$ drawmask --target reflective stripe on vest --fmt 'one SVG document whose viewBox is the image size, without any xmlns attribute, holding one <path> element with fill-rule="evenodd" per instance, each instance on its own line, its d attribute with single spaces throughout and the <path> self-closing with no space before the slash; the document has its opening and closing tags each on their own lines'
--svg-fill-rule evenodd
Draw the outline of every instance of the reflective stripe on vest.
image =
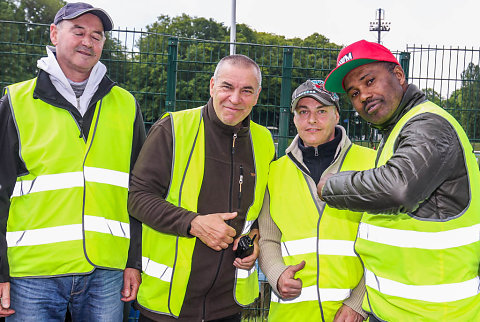
<svg viewBox="0 0 480 322">
<path fill-rule="evenodd" d="M 84 187 L 84 180 L 92 182 L 103 183 L 121 187 L 128 189 L 129 182 L 129 173 L 106 169 L 88 167 L 84 167 L 84 172 L 75 172 L 54 174 L 42 175 L 37 176 L 34 180 L 29 180 L 17 181 L 15 185 L 12 197 L 16 197 L 25 195 L 31 193 L 77 187 Z"/>
<path fill-rule="evenodd" d="M 322 302 L 331 301 L 343 301 L 348 298 L 351 294 L 351 289 L 330 289 L 326 288 L 322 289 L 318 289 L 315 285 L 307 287 L 303 287 L 301 293 L 298 297 L 291 299 L 283 299 L 278 297 L 273 291 L 271 297 L 271 301 L 282 304 L 288 304 L 304 302 L 311 301 L 318 302 L 318 295 L 317 290 L 321 294 Z M 311 312 L 303 312 L 310 316 Z"/>
<path fill-rule="evenodd" d="M 317 237 L 311 237 L 305 239 L 289 241 L 285 241 L 281 243 L 282 256 L 290 256 L 299 255 L 318 252 L 318 254 L 325 255 L 355 256 L 354 247 L 354 241 L 344 240 L 331 240 L 317 239 Z"/>
<path fill-rule="evenodd" d="M 243 228 L 242 231 L 241 235 L 243 235 L 248 234 L 251 230 L 251 228 L 253 224 L 256 221 L 254 220 L 246 220 Z"/>
<path fill-rule="evenodd" d="M 169 282 L 172 278 L 173 268 L 159 263 L 157 263 L 146 257 L 142 257 L 142 268 L 145 274 L 155 277 L 164 281 Z M 248 270 L 243 269 L 239 269 L 237 278 L 247 278 L 256 271 L 254 266 L 252 269 Z"/>
<path fill-rule="evenodd" d="M 30 230 L 7 232 L 6 237 L 8 247 L 29 246 L 56 243 L 66 241 L 83 240 L 83 233 L 82 224 L 74 224 L 72 225 L 68 225 L 53 227 Z M 130 231 L 129 224 L 100 217 L 90 216 L 84 215 L 84 230 L 112 235 L 117 237 L 130 238 Z"/>
<path fill-rule="evenodd" d="M 365 276 L 366 285 L 381 293 L 393 296 L 422 301 L 439 303 L 444 302 L 451 302 L 475 296 L 478 294 L 480 287 L 480 281 L 478 275 L 472 279 L 457 283 L 432 285 L 408 285 L 377 276 L 372 272 L 366 269 Z"/>
<path fill-rule="evenodd" d="M 358 237 L 365 240 L 393 246 L 407 248 L 430 249 L 447 249 L 471 244 L 479 241 L 480 231 L 480 223 L 469 227 L 465 227 L 444 231 L 428 232 L 401 230 L 377 226 L 365 223 L 362 223 L 359 228 Z"/>
<path fill-rule="evenodd" d="M 142 267 L 143 273 L 161 280 L 166 282 L 170 282 L 172 278 L 173 274 L 173 268 L 167 266 L 163 264 L 157 263 L 150 259 L 146 257 L 142 257 Z"/>
<path fill-rule="evenodd" d="M 85 143 L 75 118 L 65 109 L 52 106 L 42 100 L 33 98 L 36 79 L 8 86 L 7 92 L 19 139 L 20 156 L 29 173 L 18 177 L 12 196 L 6 234 L 11 277 L 32 276 L 50 276 L 90 272 L 95 266 L 124 270 L 127 258 L 130 234 L 129 220 L 126 207 L 132 142 L 136 108 L 135 100 L 131 94 L 116 86 L 96 104 L 88 138 Z"/>
<path fill-rule="evenodd" d="M 378 166 L 384 165 L 393 155 L 396 141 L 402 128 L 411 118 L 422 113 L 433 113 L 441 116 L 449 122 L 456 131 L 463 150 L 469 182 L 470 200 L 466 209 L 458 216 L 444 221 L 424 220 L 406 214 L 388 215 L 379 215 L 363 214 L 355 247 L 365 266 L 367 293 L 364 303 L 364 309 L 375 313 L 379 318 L 389 321 L 395 320 L 400 321 L 418 320 L 427 321 L 465 321 L 476 320 L 480 314 L 480 301 L 478 271 L 480 260 L 480 173 L 466 134 L 456 120 L 444 110 L 429 101 L 414 107 L 399 120 L 386 141 L 378 162 Z"/>
<path fill-rule="evenodd" d="M 187 238 L 160 233 L 143 224 L 143 267 L 142 282 L 138 295 L 138 303 L 148 310 L 177 317 L 180 313 L 184 299 L 191 268 L 191 260 L 196 238 Z M 192 211 L 196 211 L 198 199 L 203 179 L 205 144 L 204 126 L 201 107 L 167 114 L 171 116 L 173 136 L 173 161 L 171 182 L 166 200 L 173 204 Z M 273 141 L 268 130 L 250 121 L 250 130 L 256 171 L 254 200 L 248 211 L 242 233 L 245 234 L 249 232 L 253 223 L 257 218 L 262 205 L 267 181 L 269 164 L 274 156 L 274 150 Z M 249 305 L 259 295 L 258 276 L 257 270 L 243 270 L 237 269 L 234 293 L 235 300 L 241 305 Z"/>
<path fill-rule="evenodd" d="M 357 286 L 363 274 L 362 266 L 353 248 L 361 213 L 334 209 L 324 205 L 318 198 L 313 179 L 302 172 L 287 155 L 271 164 L 268 186 L 270 197 L 270 212 L 273 220 L 282 233 L 281 244 L 282 255 L 285 265 L 295 265 L 305 260 L 305 268 L 296 273 L 295 278 L 301 279 L 303 287 L 300 296 L 294 299 L 286 300 L 279 299 L 272 291 L 269 315 L 269 321 L 332 321 L 344 300 L 350 296 L 352 289 Z M 375 151 L 355 145 L 351 145 L 343 160 L 339 160 L 341 171 L 370 169 L 374 166 Z"/>
</svg>

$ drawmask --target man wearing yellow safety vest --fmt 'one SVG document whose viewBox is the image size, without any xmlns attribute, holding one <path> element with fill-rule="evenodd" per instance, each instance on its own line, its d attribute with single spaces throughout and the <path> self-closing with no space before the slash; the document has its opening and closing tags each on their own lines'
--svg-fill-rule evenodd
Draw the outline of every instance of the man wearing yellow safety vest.
<svg viewBox="0 0 480 322">
<path fill-rule="evenodd" d="M 141 223 L 129 218 L 127 207 L 129 174 L 146 136 L 140 109 L 132 95 L 112 82 L 106 75 L 106 67 L 99 61 L 105 41 L 105 31 L 113 30 L 112 20 L 105 11 L 85 3 L 70 3 L 59 10 L 50 28 L 50 39 L 55 47 L 47 46 L 47 56 L 37 61 L 39 72 L 36 78 L 8 86 L 0 102 L 0 289 L 1 302 L 0 316 L 8 316 L 7 321 L 64 321 L 68 307 L 74 321 L 122 321 L 123 302 L 135 299 L 140 281 Z"/>
<path fill-rule="evenodd" d="M 270 305 L 269 321 L 346 321 L 362 321 L 367 314 L 361 308 L 365 287 L 363 280 L 363 269 L 360 261 L 354 252 L 353 246 L 362 213 L 348 211 L 341 211 L 329 207 L 317 197 L 316 186 L 323 172 L 333 173 L 350 170 L 361 170 L 373 168 L 375 151 L 352 143 L 347 136 L 344 128 L 338 125 L 339 117 L 339 96 L 325 90 L 323 80 L 307 80 L 292 93 L 291 111 L 294 115 L 293 119 L 298 133 L 286 151 L 286 155 L 271 164 L 268 182 L 268 190 L 259 220 L 259 226 L 262 236 L 260 243 L 260 267 L 267 277 L 273 289 Z"/>
<path fill-rule="evenodd" d="M 407 85 L 404 72 L 391 52 L 381 45 L 363 40 L 352 44 L 341 50 L 337 60 L 337 67 L 328 75 L 325 88 L 337 92 L 346 92 L 359 115 L 382 133 L 383 138 L 378 151 L 375 169 L 344 173 L 322 177 L 318 186 L 319 195 L 331 207 L 365 212 L 360 223 L 355 249 L 363 262 L 366 286 L 364 309 L 372 314 L 369 321 L 477 321 L 480 316 L 480 286 L 478 273 L 480 260 L 480 172 L 467 136 L 457 121 L 443 109 L 426 99 L 424 94 L 415 85 Z"/>
<path fill-rule="evenodd" d="M 251 121 L 249 115 L 258 98 L 261 88 L 261 73 L 257 64 L 248 57 L 241 55 L 230 55 L 220 60 L 210 81 L 210 92 L 211 98 L 205 106 L 166 114 L 152 127 L 133 171 L 128 203 L 130 213 L 143 222 L 142 265 L 142 284 L 138 296 L 138 306 L 141 312 L 140 321 L 240 321 L 241 307 L 252 303 L 259 294 L 258 277 L 254 264 L 259 252 L 257 243 L 259 236 L 256 220 L 261 208 L 266 187 L 269 165 L 275 155 L 272 137 L 267 129 Z M 241 235 L 249 235 L 254 241 L 254 253 L 243 258 L 235 256 L 238 241 Z"/>
</svg>

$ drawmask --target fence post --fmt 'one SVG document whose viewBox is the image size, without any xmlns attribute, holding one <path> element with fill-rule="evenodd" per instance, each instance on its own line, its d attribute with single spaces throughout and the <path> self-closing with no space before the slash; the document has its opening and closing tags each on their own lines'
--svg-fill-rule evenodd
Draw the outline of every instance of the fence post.
<svg viewBox="0 0 480 322">
<path fill-rule="evenodd" d="M 288 141 L 289 125 L 289 120 L 291 97 L 292 78 L 293 58 L 293 47 L 287 47 L 283 49 L 282 83 L 281 84 L 280 108 L 279 125 L 278 148 L 278 157 L 284 156 Z"/>
<path fill-rule="evenodd" d="M 166 97 L 165 105 L 166 111 L 175 111 L 176 92 L 177 70 L 177 62 L 178 42 L 178 38 L 174 37 L 170 37 L 168 40 L 168 51 L 167 74 Z"/>
<path fill-rule="evenodd" d="M 406 82 L 408 83 L 409 68 L 410 56 L 410 52 L 401 52 L 400 55 L 400 64 L 405 73 Z"/>
</svg>

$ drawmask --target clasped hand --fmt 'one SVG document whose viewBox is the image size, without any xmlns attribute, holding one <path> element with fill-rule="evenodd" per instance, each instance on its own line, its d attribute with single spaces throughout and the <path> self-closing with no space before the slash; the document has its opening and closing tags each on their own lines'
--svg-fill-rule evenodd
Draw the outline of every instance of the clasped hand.
<svg viewBox="0 0 480 322">
<path fill-rule="evenodd" d="M 190 234 L 200 239 L 204 244 L 217 251 L 227 248 L 234 240 L 236 233 L 235 229 L 228 225 L 226 221 L 233 219 L 237 216 L 237 212 L 232 213 L 217 213 L 205 215 L 199 215 L 192 220 L 191 225 Z"/>
</svg>

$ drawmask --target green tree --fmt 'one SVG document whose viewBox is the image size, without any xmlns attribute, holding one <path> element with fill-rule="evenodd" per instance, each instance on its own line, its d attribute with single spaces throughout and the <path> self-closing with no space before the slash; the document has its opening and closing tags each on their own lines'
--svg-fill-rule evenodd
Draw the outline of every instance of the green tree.
<svg viewBox="0 0 480 322">
<path fill-rule="evenodd" d="M 9 84 L 34 77 L 37 72 L 36 61 L 41 57 L 45 55 L 45 45 L 50 43 L 48 24 L 52 22 L 56 13 L 66 2 L 59 0 L 0 0 L 0 13 L 1 19 L 18 22 L 16 23 L 2 22 L 2 32 L 0 35 L 0 40 L 4 54 L 0 63 L 0 78 L 3 86 Z M 22 47 L 15 44 L 24 44 Z"/>
<path fill-rule="evenodd" d="M 132 60 L 139 63 L 135 67 L 127 71 L 129 88 L 139 88 L 143 95 L 141 101 L 144 118 L 152 122 L 164 111 L 173 107 L 165 107 L 166 93 L 155 95 L 147 94 L 158 92 L 158 89 L 165 89 L 167 81 L 167 69 L 169 38 L 174 36 L 178 39 L 177 66 L 177 89 L 175 109 L 182 109 L 203 104 L 208 98 L 208 88 L 209 80 L 214 71 L 215 63 L 228 52 L 228 29 L 222 24 L 210 19 L 191 17 L 184 14 L 173 18 L 166 15 L 160 15 L 155 22 L 146 27 L 146 31 L 136 43 L 137 52 L 132 56 Z"/>
<path fill-rule="evenodd" d="M 439 93 L 437 93 L 434 89 L 430 88 L 425 88 L 427 89 L 423 89 L 423 91 L 425 94 L 427 99 L 440 106 L 442 106 L 442 103 L 444 100 Z"/>
<path fill-rule="evenodd" d="M 65 5 L 67 1 L 59 0 L 17 0 L 19 10 L 24 12 L 24 20 L 30 23 L 36 23 L 51 24 L 53 21 L 55 16 L 59 9 Z"/>
<path fill-rule="evenodd" d="M 143 31 L 111 33 L 105 44 L 101 60 L 107 65 L 109 76 L 134 94 L 142 107 L 145 120 L 150 123 L 156 120 L 164 110 L 182 109 L 204 104 L 209 98 L 209 81 L 219 60 L 230 53 L 229 28 L 211 19 L 192 17 L 184 14 L 176 17 L 161 15 Z M 292 89 L 307 79 L 325 78 L 328 73 L 335 65 L 336 57 L 340 47 L 316 32 L 305 39 L 297 38 L 288 39 L 284 36 L 263 32 L 258 32 L 244 24 L 237 24 L 237 53 L 244 54 L 257 61 L 262 71 L 262 93 L 252 118 L 263 125 L 278 126 L 278 121 L 282 80 L 284 54 L 285 46 L 296 46 L 293 50 L 293 64 Z M 0 0 L 5 16 L 18 15 L 13 20 L 31 22 L 18 24 L 17 32 L 1 33 L 2 43 L 8 46 L 6 59 L 1 61 L 0 80 L 9 83 L 9 77 L 13 78 L 11 82 L 33 77 L 36 72 L 36 60 L 45 54 L 44 46 L 50 43 L 48 25 L 37 22 L 52 22 L 54 14 L 64 2 L 57 0 Z M 166 106 L 166 98 L 168 54 L 171 36 L 178 40 L 176 63 L 176 102 L 174 106 Z M 136 39 L 133 46 L 127 46 L 127 39 L 132 36 Z M 348 100 L 341 97 L 342 104 L 347 105 Z M 290 134 L 294 134 L 295 130 L 292 123 Z M 126 40 L 118 40 L 114 35 L 118 35 Z M 9 46 L 14 43 L 26 45 Z M 2 77 L 7 70 L 8 77 Z M 344 110 L 350 114 L 350 107 Z M 5 28 L 6 24 L 2 24 L 2 32 Z M 32 30 L 38 27 L 38 32 Z M 58 3 L 57 9 L 53 4 Z"/>
<path fill-rule="evenodd" d="M 459 108 L 460 115 L 459 122 L 461 123 L 470 139 L 480 140 L 480 67 L 470 62 L 466 69 L 461 73 L 461 86 L 460 93 L 455 93 L 455 100 Z"/>
<path fill-rule="evenodd" d="M 23 17 L 18 9 L 18 7 L 15 2 L 14 0 L 0 0 L 0 20 L 18 21 L 22 21 Z M 3 34 L 3 30 L 2 28 L 2 32 Z"/>
</svg>

